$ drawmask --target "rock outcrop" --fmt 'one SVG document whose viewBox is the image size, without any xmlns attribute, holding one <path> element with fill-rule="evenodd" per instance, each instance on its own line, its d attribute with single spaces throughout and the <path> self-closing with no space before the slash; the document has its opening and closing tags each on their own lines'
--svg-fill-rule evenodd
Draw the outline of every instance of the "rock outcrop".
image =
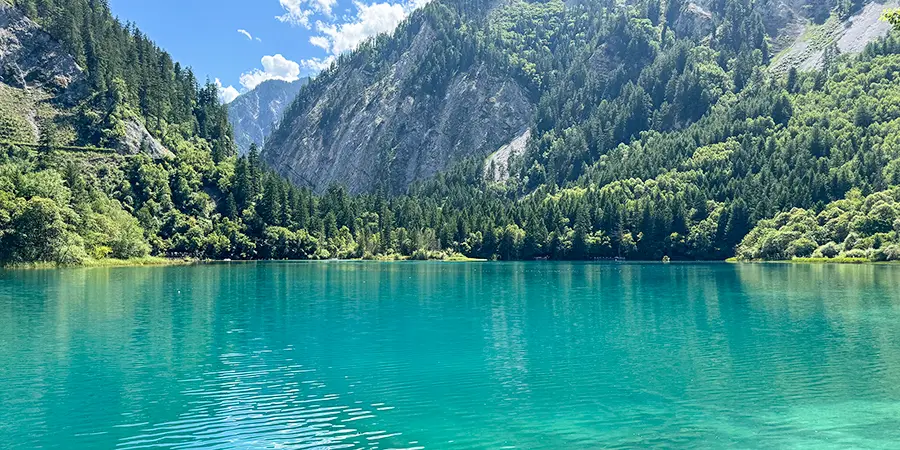
<svg viewBox="0 0 900 450">
<path fill-rule="evenodd" d="M 143 153 L 155 159 L 173 156 L 173 154 L 167 149 L 156 139 L 151 134 L 141 123 L 134 119 L 129 119 L 125 121 L 125 137 L 119 144 L 117 149 L 120 153 L 127 154 L 134 154 Z"/>
<path fill-rule="evenodd" d="M 266 139 L 277 126 L 280 121 L 284 111 L 308 79 L 304 79 L 293 82 L 289 82 L 278 80 L 269 80 L 262 83 L 254 89 L 239 96 L 229 106 L 229 118 L 233 127 L 235 142 L 241 155 L 246 154 L 253 143 L 262 148 Z"/>
<path fill-rule="evenodd" d="M 61 45 L 35 23 L 15 8 L 4 1 L 0 1 L 0 81 L 15 88 L 39 87 L 56 92 L 71 89 L 75 83 L 81 79 L 83 72 L 73 57 L 66 52 Z"/>
<path fill-rule="evenodd" d="M 522 133 L 487 158 L 484 169 L 484 176 L 487 181 L 492 182 L 504 182 L 510 178 L 510 166 L 511 160 L 524 154 L 532 134 L 531 129 L 527 129 Z"/>
<path fill-rule="evenodd" d="M 421 91 L 411 93 L 406 87 L 415 84 L 417 71 L 425 57 L 439 41 L 426 21 L 399 58 L 383 75 L 373 79 L 366 67 L 341 67 L 326 83 L 314 82 L 302 92 L 297 107 L 267 143 L 262 156 L 271 166 L 297 184 L 321 192 L 333 184 L 342 184 L 355 194 L 380 190 L 402 193 L 410 184 L 430 177 L 469 157 L 486 157 L 527 129 L 535 107 L 523 88 L 509 76 L 499 75 L 484 64 L 476 63 L 452 77 L 440 96 Z M 347 95 L 360 91 L 362 95 Z"/>
</svg>

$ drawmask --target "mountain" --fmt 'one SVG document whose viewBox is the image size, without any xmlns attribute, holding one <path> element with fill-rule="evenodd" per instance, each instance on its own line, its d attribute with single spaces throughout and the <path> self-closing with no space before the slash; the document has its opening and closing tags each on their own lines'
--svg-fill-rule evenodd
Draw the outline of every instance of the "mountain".
<svg viewBox="0 0 900 450">
<path fill-rule="evenodd" d="M 740 90 L 760 64 L 784 74 L 788 67 L 821 68 L 824 50 L 837 43 L 838 52 L 860 52 L 865 44 L 884 35 L 890 26 L 872 21 L 884 9 L 883 5 L 828 0 L 706 1 L 637 2 L 623 9 L 606 2 L 512 1 L 495 2 L 436 1 L 411 16 L 392 36 L 381 36 L 348 55 L 301 91 L 263 151 L 263 159 L 296 184 L 321 192 L 336 182 L 354 193 L 387 192 L 397 194 L 471 157 L 492 164 L 535 187 L 551 176 L 557 184 L 576 179 L 583 166 L 610 149 L 648 130 L 668 131 L 683 128 L 704 115 L 722 93 Z M 551 145 L 573 131 L 573 124 L 600 127 L 587 136 L 589 151 L 576 155 L 559 153 Z M 508 158 L 523 159 L 524 168 L 509 163 Z M 636 107 L 644 109 L 645 96 L 650 96 L 646 111 L 627 111 Z M 814 30 L 833 30 L 813 40 Z"/>
<path fill-rule="evenodd" d="M 102 0 L 19 0 L 0 17 L 0 264 L 72 264 L 149 256 L 246 259 L 410 258 L 559 259 L 780 259 L 811 256 L 892 260 L 899 257 L 900 113 L 900 34 L 875 39 L 852 56 L 830 37 L 820 60 L 808 70 L 774 67 L 799 38 L 795 25 L 870 17 L 869 4 L 758 2 L 723 0 L 706 3 L 535 2 L 463 0 L 432 3 L 410 17 L 393 36 L 372 40 L 301 89 L 263 152 L 237 156 L 232 130 L 214 83 L 202 83 L 132 25 L 118 23 Z M 156 152 L 150 138 L 167 151 Z"/>
<path fill-rule="evenodd" d="M 294 82 L 288 82 L 280 80 L 268 80 L 262 83 L 254 89 L 241 95 L 229 104 L 229 119 L 233 127 L 235 140 L 239 154 L 243 155 L 248 153 L 252 143 L 262 148 L 266 140 L 281 118 L 284 110 L 296 96 L 302 86 L 307 83 L 309 79 L 302 79 Z"/>
<path fill-rule="evenodd" d="M 238 207 L 231 199 L 237 197 L 241 206 L 257 184 L 267 180 L 258 165 L 238 167 L 225 105 L 219 104 L 217 86 L 211 82 L 200 86 L 191 70 L 177 63 L 133 25 L 124 25 L 112 16 L 105 0 L 17 0 L 14 5 L 0 1 L 0 264 L 45 262 L 75 264 L 111 258 L 140 258 L 148 255 L 197 254 L 203 249 L 219 248 L 246 254 L 242 236 L 239 217 L 222 216 Z M 232 232 L 216 231 L 215 226 L 232 226 Z"/>
<path fill-rule="evenodd" d="M 341 57 L 336 69 L 322 73 L 305 89 L 287 111 L 283 123 L 273 135 L 263 153 L 263 159 L 294 182 L 320 192 L 333 183 L 342 183 L 353 193 L 377 191 L 402 192 L 414 181 L 427 178 L 474 154 L 486 155 L 508 141 L 512 135 L 524 132 L 534 111 L 534 102 L 526 87 L 505 70 L 497 70 L 488 59 L 476 58 L 476 34 L 465 30 L 467 21 L 457 11 L 441 3 L 434 3 L 416 13 L 389 38 L 384 36 L 365 44 L 352 55 Z"/>
<path fill-rule="evenodd" d="M 146 128 L 141 120 L 131 114 L 115 118 L 119 133 L 104 140 L 86 138 L 95 131 L 83 126 L 84 113 L 93 106 L 89 100 L 91 79 L 79 63 L 62 45 L 36 23 L 16 8 L 4 2 L 0 3 L 0 70 L 0 140 L 36 144 L 40 138 L 50 139 L 61 145 L 102 145 L 123 153 L 134 154 L 142 152 L 155 157 L 172 155 Z"/>
</svg>

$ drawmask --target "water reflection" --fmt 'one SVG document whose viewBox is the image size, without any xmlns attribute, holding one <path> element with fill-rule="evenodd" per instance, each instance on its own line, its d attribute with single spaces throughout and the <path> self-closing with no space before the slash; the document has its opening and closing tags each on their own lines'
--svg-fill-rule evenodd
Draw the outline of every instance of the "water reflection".
<svg viewBox="0 0 900 450">
<path fill-rule="evenodd" d="M 159 268 L 0 272 L 0 441 L 12 448 L 486 448 L 551 448 L 656 446 L 845 448 L 886 446 L 900 439 L 900 291 L 900 266 L 607 264 L 261 263 Z"/>
</svg>

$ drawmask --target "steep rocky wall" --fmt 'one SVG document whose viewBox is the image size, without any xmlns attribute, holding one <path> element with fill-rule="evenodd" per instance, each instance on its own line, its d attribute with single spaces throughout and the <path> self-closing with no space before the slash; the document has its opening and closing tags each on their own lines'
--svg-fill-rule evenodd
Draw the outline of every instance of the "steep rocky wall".
<svg viewBox="0 0 900 450">
<path fill-rule="evenodd" d="M 36 24 L 15 8 L 4 1 L 0 1 L 0 81 L 16 88 L 37 87 L 60 91 L 72 88 L 74 83 L 80 80 L 83 72 L 72 56 L 66 53 L 60 44 Z"/>
<path fill-rule="evenodd" d="M 36 141 L 39 137 L 38 109 L 42 107 L 46 122 L 54 122 L 48 119 L 63 119 L 70 114 L 69 107 L 74 106 L 86 97 L 87 89 L 83 70 L 55 39 L 38 25 L 4 0 L 0 0 L 0 81 L 9 91 L 28 101 L 22 101 L 14 111 L 18 117 L 15 126 L 26 130 L 0 130 L 4 134 L 23 133 L 32 134 L 33 138 L 25 141 Z M 125 120 L 125 136 L 116 150 L 125 154 L 146 153 L 154 158 L 171 157 L 171 152 L 149 133 L 144 125 L 135 118 Z"/>
<path fill-rule="evenodd" d="M 453 77 L 442 97 L 404 94 L 404 87 L 410 84 L 422 57 L 435 42 L 433 33 L 426 23 L 400 59 L 385 75 L 374 79 L 363 69 L 341 71 L 327 86 L 311 86 L 322 90 L 315 93 L 315 99 L 288 124 L 289 134 L 269 140 L 262 157 L 278 171 L 296 183 L 321 192 L 332 184 L 343 184 L 353 193 L 368 192 L 380 189 L 401 193 L 412 183 L 429 177 L 468 157 L 486 157 L 526 129 L 533 115 L 534 107 L 522 87 L 512 79 L 497 75 L 487 67 L 477 64 Z M 362 91 L 362 96 L 348 94 Z"/>
<path fill-rule="evenodd" d="M 279 80 L 270 80 L 261 84 L 251 91 L 241 95 L 229 105 L 229 118 L 233 126 L 235 141 L 238 147 L 239 154 L 247 154 L 252 143 L 262 147 L 266 139 L 277 125 L 280 120 L 285 109 L 296 96 L 301 87 L 308 81 L 304 79 L 291 83 Z"/>
</svg>

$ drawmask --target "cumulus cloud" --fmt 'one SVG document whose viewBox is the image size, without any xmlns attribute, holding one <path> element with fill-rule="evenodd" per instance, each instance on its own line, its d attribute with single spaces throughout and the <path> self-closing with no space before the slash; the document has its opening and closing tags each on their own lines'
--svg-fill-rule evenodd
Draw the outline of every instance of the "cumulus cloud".
<svg viewBox="0 0 900 450">
<path fill-rule="evenodd" d="M 280 4 L 286 13 L 276 17 L 279 21 L 310 28 L 310 18 L 315 14 L 321 14 L 327 16 L 332 16 L 332 9 L 338 0 L 279 0 Z"/>
<path fill-rule="evenodd" d="M 313 45 L 320 46 L 333 55 L 338 55 L 346 51 L 355 49 L 359 44 L 376 35 L 393 31 L 407 16 L 409 10 L 403 4 L 379 3 L 367 4 L 356 2 L 357 14 L 353 21 L 341 24 L 328 24 L 318 21 L 316 27 L 321 34 L 310 39 Z"/>
<path fill-rule="evenodd" d="M 329 68 L 336 58 L 333 56 L 329 56 L 325 58 L 320 58 L 316 57 L 304 60 L 300 63 L 302 67 L 306 72 L 313 73 L 317 73 Z"/>
<path fill-rule="evenodd" d="M 263 70 L 255 69 L 241 75 L 240 80 L 241 85 L 247 90 L 251 90 L 260 84 L 265 81 L 274 79 L 292 82 L 299 79 L 300 71 L 300 65 L 296 62 L 289 60 L 280 54 L 270 56 L 264 56 L 261 60 Z"/>
<path fill-rule="evenodd" d="M 390 33 L 413 11 L 426 5 L 431 0 L 389 0 L 382 2 L 366 3 L 362 0 L 353 1 L 355 12 L 340 18 L 334 17 L 333 10 L 338 0 L 278 0 L 286 14 L 276 17 L 279 21 L 312 29 L 314 27 L 317 33 L 308 39 L 311 44 L 324 50 L 326 55 L 322 57 L 314 57 L 300 61 L 300 65 L 305 72 L 318 72 L 327 68 L 342 53 L 356 49 L 360 44 L 373 37 L 383 33 Z"/>
<path fill-rule="evenodd" d="M 326 51 L 330 51 L 331 47 L 331 43 L 329 39 L 323 36 L 314 36 L 309 39 L 309 41 L 313 46 L 319 47 Z"/>
<path fill-rule="evenodd" d="M 219 78 L 215 78 L 215 83 L 218 89 L 219 100 L 226 104 L 230 103 L 236 99 L 239 95 L 238 90 L 232 86 L 224 87 Z"/>
</svg>

